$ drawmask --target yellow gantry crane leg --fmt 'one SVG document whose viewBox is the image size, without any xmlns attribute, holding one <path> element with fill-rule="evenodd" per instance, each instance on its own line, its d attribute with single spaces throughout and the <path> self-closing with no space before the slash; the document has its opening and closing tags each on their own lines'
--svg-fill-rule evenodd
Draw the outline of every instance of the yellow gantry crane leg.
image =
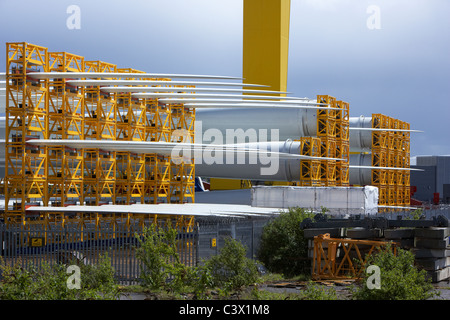
<svg viewBox="0 0 450 320">
<path fill-rule="evenodd" d="M 243 42 L 243 77 L 245 83 L 253 83 L 267 85 L 271 87 L 266 90 L 286 91 L 287 86 L 289 36 L 290 8 L 290 0 L 244 0 Z"/>
<path fill-rule="evenodd" d="M 287 88 L 288 57 L 289 41 L 290 0 L 243 0 L 243 73 L 244 83 L 260 84 L 270 86 L 263 89 L 286 92 Z M 219 190 L 228 189 L 242 189 L 241 185 L 245 185 L 245 181 L 234 180 L 230 179 L 211 179 L 211 189 Z M 284 93 L 279 96 L 286 96 Z"/>
</svg>

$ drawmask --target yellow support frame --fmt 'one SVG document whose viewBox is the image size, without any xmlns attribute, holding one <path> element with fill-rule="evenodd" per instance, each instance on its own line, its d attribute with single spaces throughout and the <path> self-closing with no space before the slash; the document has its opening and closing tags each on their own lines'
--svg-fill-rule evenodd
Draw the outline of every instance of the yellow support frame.
<svg viewBox="0 0 450 320">
<path fill-rule="evenodd" d="M 409 129 L 409 124 L 405 122 L 380 114 L 372 114 L 372 124 L 373 128 L 382 129 L 391 129 L 388 131 L 373 131 L 372 136 L 372 165 L 381 167 L 410 168 L 409 140 L 410 132 L 389 131 L 393 129 Z M 372 172 L 372 184 L 380 188 L 380 205 L 395 206 L 408 206 L 410 202 L 409 187 L 409 171 L 401 171 L 381 169 L 374 169 Z"/>
<path fill-rule="evenodd" d="M 84 139 L 84 89 L 67 85 L 66 82 L 70 79 L 59 79 L 55 78 L 49 80 L 48 85 L 51 89 L 48 94 L 49 114 L 49 139 Z M 83 151 L 72 150 L 63 146 L 48 147 L 48 167 L 47 171 L 48 179 L 48 196 L 47 203 L 51 202 L 53 206 L 64 206 L 77 203 L 76 198 L 83 202 L 82 190 L 83 186 L 83 179 L 82 175 L 83 165 Z M 80 56 L 65 52 L 48 52 L 49 72 L 84 72 L 84 58 Z"/>
<path fill-rule="evenodd" d="M 99 165 L 97 171 L 99 175 L 99 203 L 106 203 L 110 202 L 115 203 L 116 199 L 115 187 L 117 168 L 116 156 L 116 152 L 110 151 L 99 150 Z"/>
<path fill-rule="evenodd" d="M 171 163 L 170 159 L 158 155 L 156 158 L 156 188 L 157 202 L 165 202 L 170 203 L 171 199 L 170 185 L 171 175 Z"/>
<path fill-rule="evenodd" d="M 6 131 L 9 138 L 6 147 L 7 174 L 3 183 L 6 198 L 13 201 L 13 208 L 7 208 L 5 216 L 9 222 L 32 223 L 25 220 L 25 207 L 40 201 L 45 205 L 63 206 L 77 204 L 98 205 L 110 202 L 135 203 L 183 202 L 194 201 L 194 187 L 195 169 L 193 163 L 175 167 L 168 157 L 159 157 L 153 154 L 139 155 L 129 153 L 107 152 L 100 149 L 84 149 L 74 150 L 63 146 L 35 147 L 27 144 L 26 140 L 31 138 L 50 139 L 76 139 L 154 141 L 171 141 L 172 133 L 180 128 L 185 129 L 190 142 L 194 137 L 195 111 L 181 105 L 173 106 L 160 104 L 157 99 L 137 99 L 126 93 L 126 108 L 116 102 L 124 95 L 103 92 L 99 86 L 74 87 L 67 84 L 68 79 L 37 80 L 28 76 L 25 71 L 64 72 L 142 72 L 132 69 L 118 69 L 115 65 L 101 61 L 85 61 L 83 57 L 65 52 L 48 52 L 47 48 L 24 43 L 8 43 L 7 48 L 7 119 Z M 72 222 L 78 219 L 81 224 L 91 221 L 98 223 L 117 223 L 124 216 L 88 215 L 79 214 Z M 64 224 L 69 222 L 63 213 L 42 214 L 34 223 Z M 174 86 L 174 92 L 183 91 L 183 86 Z M 156 214 L 152 219 L 157 222 Z M 171 118 L 175 110 L 176 116 Z M 134 218 L 132 214 L 127 219 Z"/>
<path fill-rule="evenodd" d="M 5 172 L 5 221 L 25 221 L 25 209 L 28 203 L 36 201 L 46 201 L 47 191 L 45 187 L 46 165 L 47 157 L 45 152 L 36 152 L 36 148 L 30 147 L 25 142 L 30 138 L 48 138 L 48 103 L 47 99 L 48 93 L 47 80 L 36 80 L 26 75 L 31 72 L 48 71 L 48 55 L 47 48 L 31 44 L 20 42 L 20 43 L 6 43 L 6 111 L 6 130 L 5 161 L 6 165 Z M 9 209 L 8 202 L 13 201 L 13 207 Z"/>
<path fill-rule="evenodd" d="M 157 191 L 156 193 L 157 185 L 156 179 L 157 175 L 157 154 L 145 154 L 145 170 L 144 193 L 144 203 L 157 203 Z"/>
<path fill-rule="evenodd" d="M 300 180 L 298 184 L 301 186 L 320 186 L 320 160 L 300 160 Z M 304 155 L 314 157 L 320 157 L 321 151 L 321 142 L 320 138 L 306 137 L 295 140 L 300 142 L 300 155 Z"/>
<path fill-rule="evenodd" d="M 314 237 L 313 266 L 312 264 L 312 278 L 315 280 L 321 280 L 325 279 L 329 280 L 350 279 L 357 279 L 361 276 L 369 257 L 377 251 L 385 250 L 389 243 L 395 255 L 397 251 L 395 242 L 363 240 L 331 238 L 329 233 Z M 362 247 L 368 247 L 369 249 L 365 255 L 362 251 Z M 338 257 L 338 249 L 344 254 L 342 258 Z"/>
<path fill-rule="evenodd" d="M 329 160 L 322 160 L 320 164 L 321 186 L 345 186 L 349 185 L 348 178 L 349 141 L 349 104 L 343 101 L 338 100 L 334 97 L 327 95 L 317 95 L 317 102 L 328 104 L 330 108 L 321 109 L 317 111 L 317 136 L 321 141 L 321 157 L 338 158 L 345 159 L 341 161 Z M 339 110 L 333 109 L 338 107 Z"/>
</svg>

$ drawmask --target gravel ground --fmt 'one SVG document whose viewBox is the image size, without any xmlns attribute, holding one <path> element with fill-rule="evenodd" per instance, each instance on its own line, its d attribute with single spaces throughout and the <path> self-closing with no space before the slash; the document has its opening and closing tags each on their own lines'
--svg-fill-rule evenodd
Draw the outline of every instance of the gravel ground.
<svg viewBox="0 0 450 320">
<path fill-rule="evenodd" d="M 261 285 L 260 288 L 266 290 L 276 293 L 299 293 L 303 289 L 307 282 L 288 282 L 287 281 Z M 450 282 L 445 281 L 433 285 L 440 292 L 440 296 L 435 299 L 442 300 L 450 300 Z M 154 300 L 154 296 L 149 295 L 145 293 L 124 293 L 120 298 L 120 300 Z M 346 299 L 350 297 L 349 288 L 349 284 L 338 284 L 333 286 L 337 293 L 342 299 Z"/>
</svg>

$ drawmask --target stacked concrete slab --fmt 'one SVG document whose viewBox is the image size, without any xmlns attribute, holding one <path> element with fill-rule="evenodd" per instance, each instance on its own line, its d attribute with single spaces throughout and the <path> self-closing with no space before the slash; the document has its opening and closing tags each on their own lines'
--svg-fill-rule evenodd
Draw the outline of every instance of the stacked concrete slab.
<svg viewBox="0 0 450 320">
<path fill-rule="evenodd" d="M 449 242 L 450 228 L 419 228 L 415 229 L 414 240 L 414 250 L 416 258 L 416 263 L 427 271 L 432 278 L 432 282 L 438 282 L 450 278 L 450 251 Z"/>
<path fill-rule="evenodd" d="M 413 249 L 414 247 L 414 238 L 415 228 L 397 228 L 395 229 L 385 229 L 383 233 L 384 239 L 384 240 L 388 241 L 392 241 L 396 243 L 403 249 Z"/>
</svg>

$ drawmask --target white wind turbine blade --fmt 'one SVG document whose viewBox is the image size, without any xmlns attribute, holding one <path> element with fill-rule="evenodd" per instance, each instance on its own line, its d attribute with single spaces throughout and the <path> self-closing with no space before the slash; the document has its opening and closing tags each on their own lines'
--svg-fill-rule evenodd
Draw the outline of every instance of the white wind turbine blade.
<svg viewBox="0 0 450 320">
<path fill-rule="evenodd" d="M 287 153 L 273 152 L 260 149 L 247 148 L 237 145 L 228 144 L 224 145 L 202 144 L 163 142 L 122 141 L 81 140 L 59 139 L 32 139 L 27 141 L 27 144 L 42 146 L 64 146 L 76 149 L 101 149 L 107 151 L 127 151 L 140 154 L 147 153 L 155 153 L 166 156 L 172 155 L 174 151 L 184 151 L 189 152 L 194 151 L 214 150 L 226 153 L 250 155 L 276 155 L 281 159 L 310 159 L 333 160 L 340 161 L 345 159 L 335 158 L 314 157 Z"/>
<path fill-rule="evenodd" d="M 242 80 L 242 78 L 229 76 L 207 75 L 185 74 L 152 73 L 132 73 L 110 72 L 28 72 L 27 76 L 37 79 L 42 79 L 40 80 L 56 78 L 60 79 L 65 78 L 84 78 L 88 79 L 97 78 L 132 78 L 136 79 L 147 78 L 180 78 L 203 79 L 215 79 Z"/>
<path fill-rule="evenodd" d="M 201 109 L 204 108 L 210 109 L 211 108 L 253 108 L 257 109 L 262 108 L 283 108 L 306 109 L 328 109 L 327 104 L 322 107 L 314 106 L 321 104 L 313 103 L 301 103 L 289 105 L 290 104 L 278 104 L 278 102 L 274 102 L 270 104 L 245 103 L 199 103 L 201 104 L 191 103 L 183 104 L 184 107 L 189 108 Z M 336 108 L 330 108 L 331 109 L 338 109 Z"/>
<path fill-rule="evenodd" d="M 214 82 L 188 81 L 177 81 L 179 80 L 172 81 L 168 81 L 160 80 L 162 81 L 154 80 L 67 80 L 66 83 L 73 86 L 108 86 L 121 85 L 119 86 L 128 85 L 185 85 L 187 86 L 192 85 L 196 86 L 198 85 L 221 86 L 254 87 L 268 87 L 264 85 L 254 84 L 235 83 Z"/>
<path fill-rule="evenodd" d="M 179 99 L 190 98 L 214 98 L 219 99 L 217 98 L 230 99 L 256 99 L 279 100 L 300 100 L 303 98 L 289 97 L 272 96 L 256 95 L 246 95 L 224 94 L 211 94 L 193 93 L 195 94 L 189 93 L 133 93 L 132 96 L 136 98 L 164 99 Z"/>
<path fill-rule="evenodd" d="M 162 86 L 153 87 L 133 86 L 135 87 L 125 86 L 119 87 L 103 87 L 102 89 L 103 91 L 112 93 L 119 92 L 130 92 L 134 93 L 145 92 L 214 92 L 237 93 L 243 93 L 268 94 L 289 94 L 289 92 L 285 92 L 264 90 L 241 89 L 229 88 L 214 88 L 196 87 L 192 88 L 186 87 L 179 88 L 173 87 L 160 87 Z M 307 98 L 300 98 L 303 99 L 309 99 Z"/>
<path fill-rule="evenodd" d="M 402 129 L 384 128 L 363 128 L 353 127 L 349 127 L 349 130 L 369 131 L 377 131 L 396 132 L 417 132 L 422 133 L 425 131 L 406 129 Z"/>
<path fill-rule="evenodd" d="M 349 168 L 369 169 L 390 170 L 409 171 L 425 171 L 421 169 L 410 168 L 392 167 L 384 167 L 370 166 L 366 166 L 350 165 Z"/>
</svg>

